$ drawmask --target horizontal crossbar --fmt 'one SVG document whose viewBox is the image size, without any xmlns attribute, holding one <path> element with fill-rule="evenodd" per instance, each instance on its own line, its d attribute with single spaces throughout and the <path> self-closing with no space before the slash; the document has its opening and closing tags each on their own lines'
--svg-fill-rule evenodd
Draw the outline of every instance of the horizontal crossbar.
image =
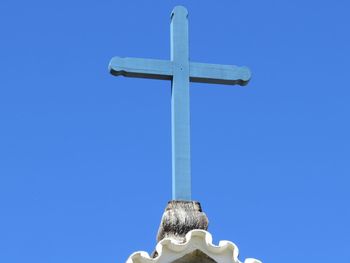
<svg viewBox="0 0 350 263">
<path fill-rule="evenodd" d="M 131 58 L 125 58 L 115 57 L 111 59 L 109 66 L 110 73 L 116 76 L 120 76 L 121 75 L 126 77 L 147 78 L 154 79 L 171 80 L 173 74 L 172 65 L 171 61 L 153 59 Z"/>
<path fill-rule="evenodd" d="M 251 71 L 246 67 L 240 67 L 232 65 L 206 64 L 208 63 L 196 63 L 192 62 L 190 65 L 190 82 L 209 83 L 215 84 L 238 85 L 246 85 L 249 81 L 251 77 Z"/>
<path fill-rule="evenodd" d="M 146 78 L 152 79 L 171 80 L 173 76 L 173 61 L 152 59 L 134 58 L 127 58 L 113 57 L 109 65 L 110 73 L 116 76 L 122 75 L 127 77 Z M 241 67 L 230 65 L 211 64 L 190 62 L 190 68 L 189 77 L 191 82 L 219 84 L 234 85 L 246 85 L 249 81 L 251 77 L 251 71 L 246 67 Z"/>
</svg>

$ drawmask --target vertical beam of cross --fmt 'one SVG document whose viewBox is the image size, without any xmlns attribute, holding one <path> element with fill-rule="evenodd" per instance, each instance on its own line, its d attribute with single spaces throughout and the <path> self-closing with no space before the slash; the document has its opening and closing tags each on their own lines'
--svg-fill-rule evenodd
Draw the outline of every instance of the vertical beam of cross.
<svg viewBox="0 0 350 263">
<path fill-rule="evenodd" d="M 172 192 L 174 200 L 191 200 L 191 177 L 190 144 L 190 122 L 189 79 L 189 58 L 188 23 L 188 13 L 186 9 L 180 6 L 174 9 L 171 16 L 171 60 L 173 63 L 173 73 L 171 97 L 172 131 Z"/>
</svg>

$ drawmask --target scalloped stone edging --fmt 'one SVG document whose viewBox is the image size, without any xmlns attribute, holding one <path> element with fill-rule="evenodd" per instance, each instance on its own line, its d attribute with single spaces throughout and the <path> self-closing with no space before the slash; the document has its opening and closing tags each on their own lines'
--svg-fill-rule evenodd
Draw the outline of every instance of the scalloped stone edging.
<svg viewBox="0 0 350 263">
<path fill-rule="evenodd" d="M 204 230 L 192 230 L 186 234 L 186 240 L 182 243 L 170 238 L 165 238 L 158 243 L 156 247 L 157 256 L 153 259 L 147 252 L 141 251 L 133 253 L 128 259 L 126 263 L 170 263 L 179 259 L 197 250 L 202 252 L 209 257 L 218 263 L 242 263 L 238 259 L 239 251 L 236 245 L 229 241 L 224 240 L 219 242 L 219 246 L 212 243 L 212 235 L 208 232 Z M 262 263 L 261 261 L 251 258 L 247 258 L 243 263 Z"/>
</svg>

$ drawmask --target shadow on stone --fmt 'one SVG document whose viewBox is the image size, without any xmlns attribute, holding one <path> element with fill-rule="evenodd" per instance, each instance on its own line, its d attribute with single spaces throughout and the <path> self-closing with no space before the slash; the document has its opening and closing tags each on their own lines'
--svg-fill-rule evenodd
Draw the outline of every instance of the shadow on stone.
<svg viewBox="0 0 350 263">
<path fill-rule="evenodd" d="M 217 262 L 201 251 L 200 250 L 196 250 L 192 252 L 172 262 L 173 263 L 211 263 L 215 263 Z"/>
</svg>

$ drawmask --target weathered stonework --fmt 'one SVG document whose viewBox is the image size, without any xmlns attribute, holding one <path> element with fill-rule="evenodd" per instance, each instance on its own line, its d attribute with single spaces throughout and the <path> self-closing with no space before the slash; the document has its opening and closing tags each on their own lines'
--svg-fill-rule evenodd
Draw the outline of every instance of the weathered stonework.
<svg viewBox="0 0 350 263">
<path fill-rule="evenodd" d="M 182 201 L 172 200 L 174 201 L 169 201 L 162 218 L 158 232 L 157 238 L 157 242 L 159 242 L 165 238 L 171 238 L 180 242 L 184 242 L 186 234 L 190 231 L 195 229 L 208 230 L 208 219 L 206 215 L 202 210 L 199 202 L 191 201 Z"/>
</svg>

